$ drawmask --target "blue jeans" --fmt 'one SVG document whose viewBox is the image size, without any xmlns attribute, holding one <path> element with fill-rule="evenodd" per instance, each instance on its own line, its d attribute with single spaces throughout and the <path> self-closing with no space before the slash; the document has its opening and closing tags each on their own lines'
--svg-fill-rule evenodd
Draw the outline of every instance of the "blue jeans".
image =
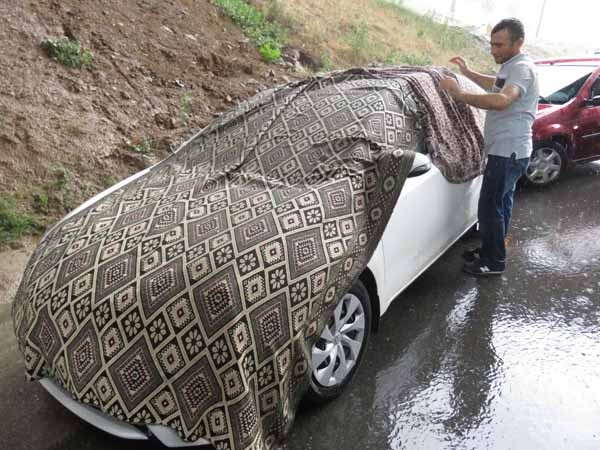
<svg viewBox="0 0 600 450">
<path fill-rule="evenodd" d="M 510 223 L 512 211 L 514 194 L 517 180 L 524 174 L 529 162 L 529 158 L 515 159 L 513 154 L 512 159 L 489 154 L 484 174 L 478 206 L 478 214 L 479 226 L 482 243 L 480 255 L 483 263 L 488 264 L 491 269 L 505 270 L 506 256 L 505 239 Z"/>
</svg>

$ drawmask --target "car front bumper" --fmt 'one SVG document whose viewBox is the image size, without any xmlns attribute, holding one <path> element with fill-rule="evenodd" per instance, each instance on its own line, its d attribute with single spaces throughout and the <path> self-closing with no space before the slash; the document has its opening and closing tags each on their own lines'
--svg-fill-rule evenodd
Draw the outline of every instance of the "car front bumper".
<svg viewBox="0 0 600 450">
<path fill-rule="evenodd" d="M 163 425 L 142 425 L 136 426 L 116 419 L 88 405 L 79 402 L 73 399 L 68 392 L 51 379 L 46 377 L 39 380 L 41 385 L 57 400 L 65 407 L 77 416 L 91 425 L 104 431 L 110 434 L 124 439 L 135 440 L 147 440 L 152 435 L 164 445 L 171 448 L 197 446 L 210 444 L 207 440 L 201 439 L 194 442 L 187 442 L 182 440 L 173 429 Z"/>
</svg>

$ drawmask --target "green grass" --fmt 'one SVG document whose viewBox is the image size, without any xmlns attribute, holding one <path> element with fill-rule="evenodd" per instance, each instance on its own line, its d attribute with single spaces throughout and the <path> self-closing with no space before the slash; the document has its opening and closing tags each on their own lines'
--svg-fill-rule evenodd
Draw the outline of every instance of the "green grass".
<svg viewBox="0 0 600 450">
<path fill-rule="evenodd" d="M 383 7 L 387 3 L 390 12 L 395 13 L 400 20 L 408 26 L 409 25 L 417 30 L 417 38 L 424 42 L 428 42 L 441 53 L 461 54 L 471 61 L 473 67 L 484 72 L 492 72 L 495 66 L 492 59 L 489 55 L 488 49 L 483 47 L 469 32 L 464 29 L 435 21 L 431 15 L 416 13 L 403 6 L 401 1 L 378 0 Z M 423 56 L 431 61 L 424 64 L 410 62 L 411 58 L 400 63 L 417 65 L 440 64 L 446 64 L 447 61 L 437 61 L 424 54 L 413 54 L 419 59 Z"/>
<path fill-rule="evenodd" d="M 320 55 L 324 66 L 322 70 L 362 66 L 372 63 L 403 64 L 421 66 L 435 65 L 456 68 L 448 61 L 452 56 L 463 55 L 474 69 L 484 73 L 493 73 L 496 67 L 489 53 L 489 48 L 482 39 L 471 34 L 467 30 L 434 21 L 432 15 L 421 15 L 403 6 L 402 0 L 330 0 L 326 2 L 315 0 L 280 1 L 276 5 L 277 21 L 293 32 L 293 45 L 302 48 L 310 54 Z M 262 9 L 269 12 L 269 2 Z"/>
<path fill-rule="evenodd" d="M 271 63 L 275 63 L 279 61 L 281 57 L 281 51 L 278 47 L 273 47 L 271 43 L 267 42 L 267 43 L 263 44 L 259 50 L 259 52 L 264 61 Z"/>
<path fill-rule="evenodd" d="M 415 66 L 427 66 L 433 64 L 432 59 L 427 55 L 416 53 L 403 53 L 393 50 L 384 61 L 386 64 L 401 65 L 403 64 Z"/>
<path fill-rule="evenodd" d="M 53 58 L 65 66 L 73 68 L 80 68 L 91 64 L 93 58 L 91 52 L 88 50 L 83 48 L 79 42 L 77 41 L 66 38 L 55 38 L 57 39 L 48 38 L 41 43 L 41 47 Z"/>
<path fill-rule="evenodd" d="M 0 247 L 12 243 L 27 234 L 33 234 L 40 231 L 44 228 L 43 224 L 35 218 L 18 210 L 13 199 L 4 196 L 0 198 Z"/>
<path fill-rule="evenodd" d="M 52 184 L 51 187 L 59 191 L 63 191 L 67 189 L 69 183 L 73 177 L 72 173 L 68 169 L 59 166 L 54 168 L 53 171 L 55 176 L 55 180 Z"/>
<path fill-rule="evenodd" d="M 334 69 L 334 65 L 329 54 L 327 52 L 323 52 L 320 59 L 321 63 L 319 70 L 323 72 L 328 72 Z"/>
<path fill-rule="evenodd" d="M 50 200 L 48 195 L 45 191 L 40 193 L 33 193 L 34 203 L 34 207 L 36 211 L 46 214 L 49 212 L 49 206 Z"/>
<path fill-rule="evenodd" d="M 108 175 L 103 178 L 103 186 L 107 188 L 112 186 L 117 183 L 117 179 L 113 176 L 112 175 Z"/>
<path fill-rule="evenodd" d="M 372 39 L 371 41 L 369 34 L 369 25 L 365 22 L 361 22 L 351 28 L 350 32 L 346 35 L 346 39 L 355 59 L 360 60 L 368 59 L 373 54 L 371 46 Z"/>
<path fill-rule="evenodd" d="M 75 177 L 71 171 L 62 166 L 52 166 L 50 168 L 52 175 L 52 179 L 47 182 L 43 194 L 34 195 L 35 206 L 38 211 L 48 213 L 52 210 L 57 211 L 61 209 L 68 211 L 73 208 L 73 202 L 75 198 L 73 181 Z"/>
<path fill-rule="evenodd" d="M 182 95 L 180 101 L 179 110 L 180 116 L 183 122 L 187 123 L 191 115 L 192 109 L 192 101 L 193 97 L 191 92 L 187 92 Z"/>
<path fill-rule="evenodd" d="M 265 12 L 266 18 L 276 23 L 282 16 L 283 13 L 282 2 L 286 0 L 267 0 L 266 6 L 262 8 L 266 11 Z"/>
<path fill-rule="evenodd" d="M 267 62 L 271 63 L 279 61 L 281 54 L 281 49 L 287 44 L 288 38 L 286 30 L 276 22 L 269 20 L 266 15 L 255 7 L 242 0 L 212 0 L 212 3 L 221 8 L 235 23 L 239 25 L 243 32 L 258 49 L 263 59 Z"/>
<path fill-rule="evenodd" d="M 132 152 L 143 155 L 148 155 L 152 153 L 152 149 L 149 140 L 145 139 L 143 139 L 138 142 L 134 143 L 132 143 L 129 147 Z"/>
</svg>

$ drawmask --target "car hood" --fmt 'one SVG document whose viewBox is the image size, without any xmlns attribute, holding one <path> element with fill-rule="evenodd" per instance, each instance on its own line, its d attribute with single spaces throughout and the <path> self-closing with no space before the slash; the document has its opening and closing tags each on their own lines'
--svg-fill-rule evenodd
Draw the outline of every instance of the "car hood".
<svg viewBox="0 0 600 450">
<path fill-rule="evenodd" d="M 562 108 L 565 105 L 543 105 L 543 108 L 539 109 L 536 113 L 536 119 L 539 118 L 545 117 L 549 115 Z"/>
</svg>

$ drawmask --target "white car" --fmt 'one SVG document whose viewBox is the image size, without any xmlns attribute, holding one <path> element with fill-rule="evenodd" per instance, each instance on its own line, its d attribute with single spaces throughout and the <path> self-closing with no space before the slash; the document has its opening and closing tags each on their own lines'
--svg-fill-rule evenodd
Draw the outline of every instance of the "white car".
<svg viewBox="0 0 600 450">
<path fill-rule="evenodd" d="M 466 232 L 476 223 L 478 198 L 481 182 L 481 176 L 463 184 L 450 184 L 432 163 L 428 155 L 418 153 L 413 166 L 382 237 L 366 268 L 350 291 L 340 299 L 329 322 L 312 351 L 312 378 L 311 389 L 307 395 L 314 401 L 321 402 L 336 397 L 350 381 L 358 367 L 372 329 L 376 327 L 382 315 L 386 312 L 392 301 Z M 98 410 L 72 399 L 70 395 L 49 378 L 44 378 L 39 381 L 48 392 L 66 407 L 82 419 L 111 434 L 122 438 L 144 440 L 153 435 L 167 447 L 181 447 L 210 444 L 202 439 L 193 443 L 184 442 L 171 428 L 160 425 L 135 426 L 109 417 Z M 146 173 L 148 169 L 125 180 L 81 205 L 72 215 Z"/>
</svg>

